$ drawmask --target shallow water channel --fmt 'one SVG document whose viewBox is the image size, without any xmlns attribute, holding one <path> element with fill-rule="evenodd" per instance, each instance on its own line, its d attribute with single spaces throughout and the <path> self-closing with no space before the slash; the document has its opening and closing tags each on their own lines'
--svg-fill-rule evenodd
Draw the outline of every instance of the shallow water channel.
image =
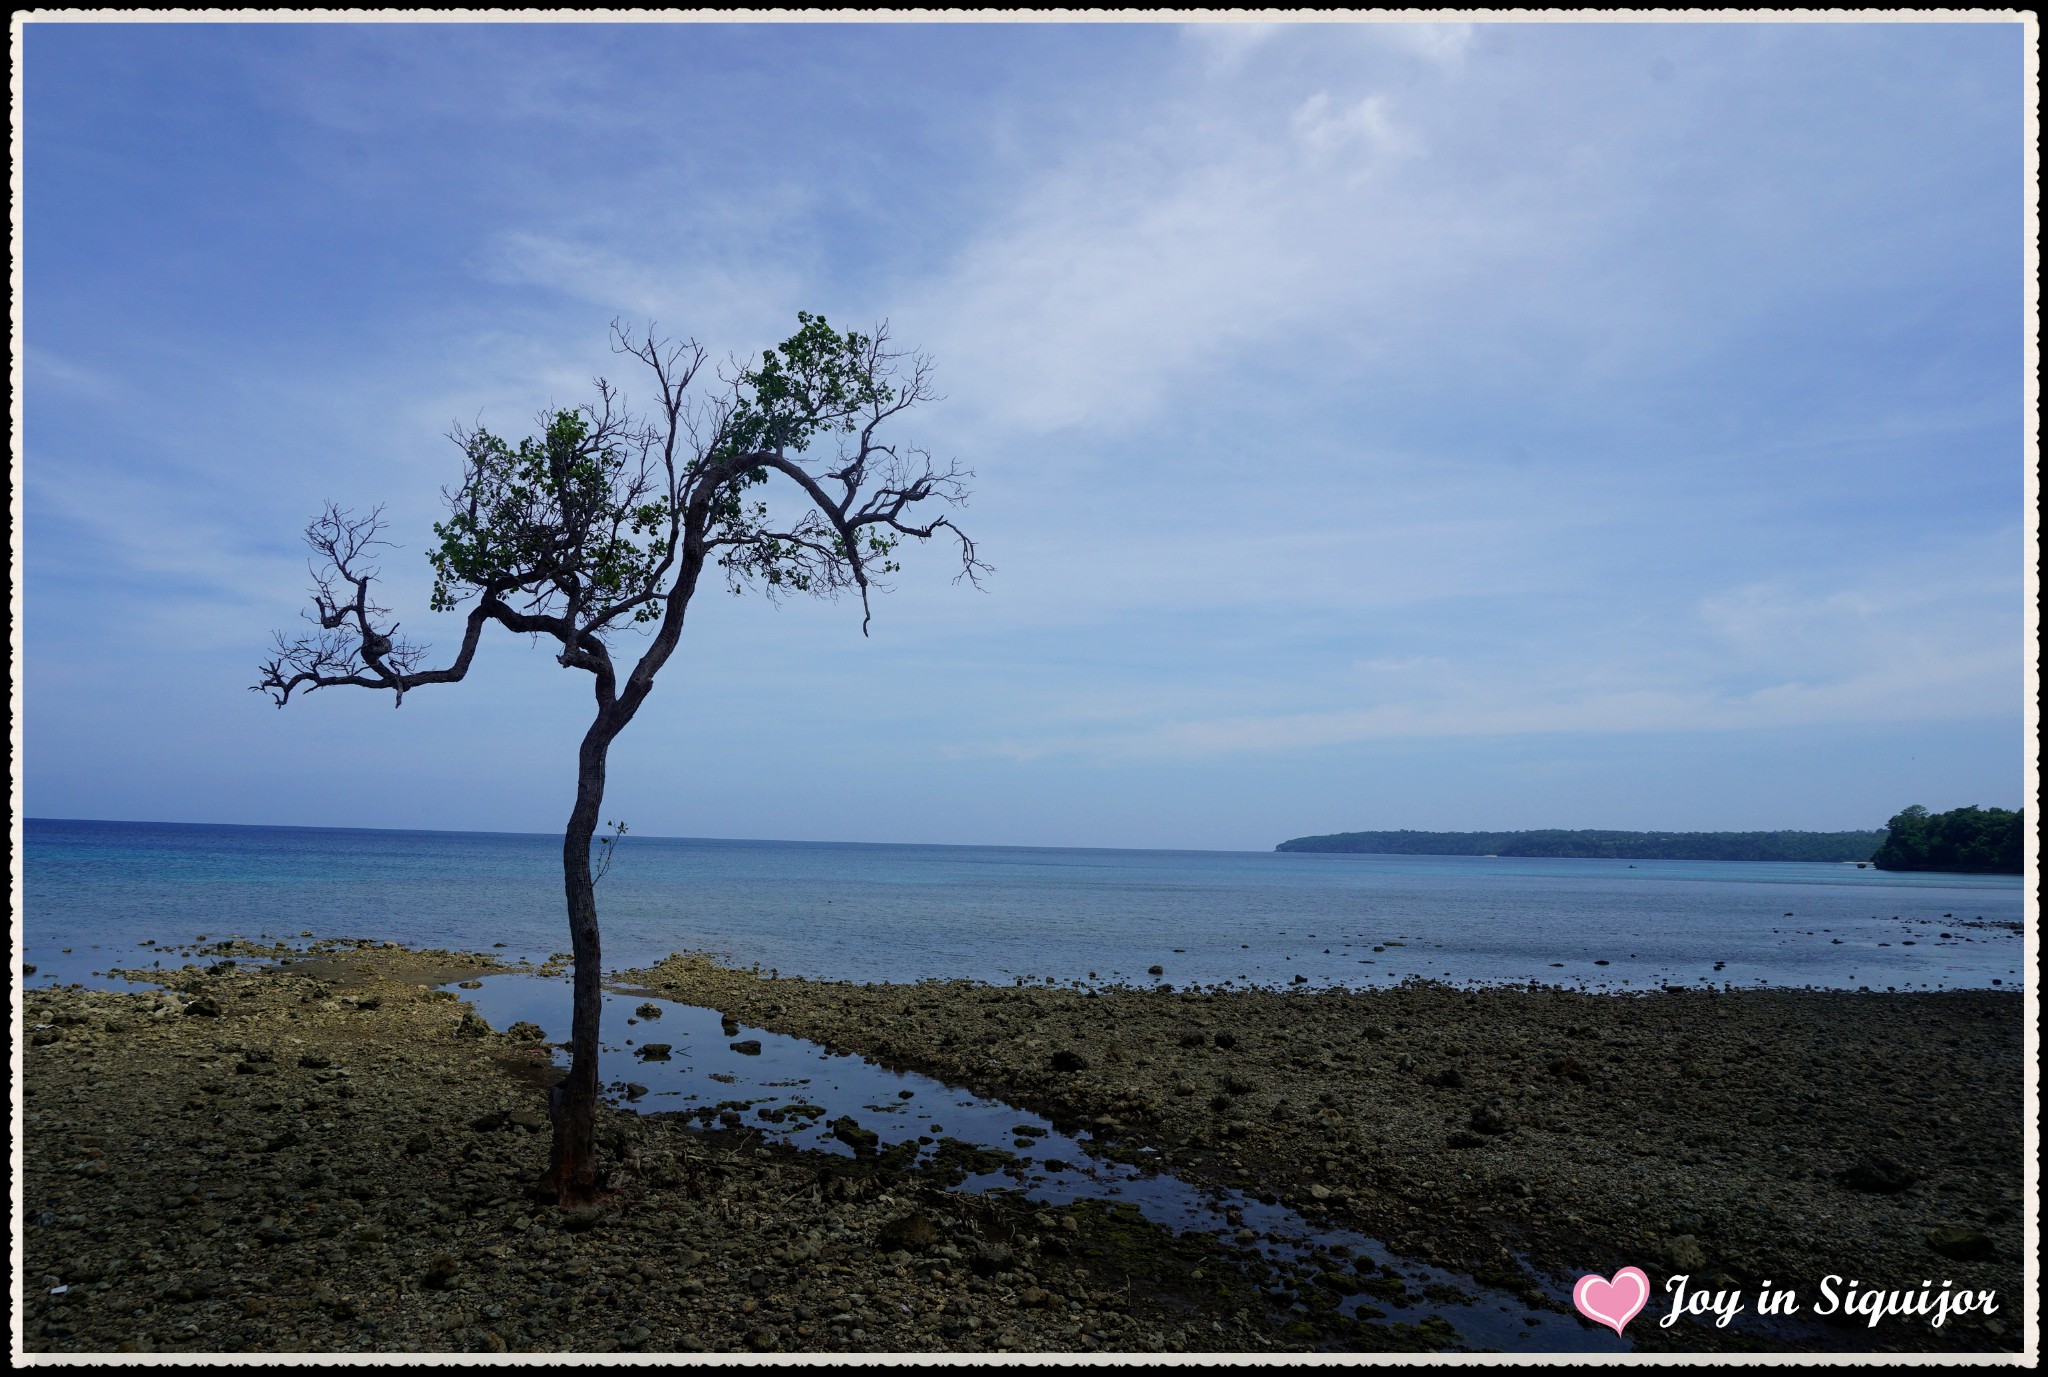
<svg viewBox="0 0 2048 1377">
<path fill-rule="evenodd" d="M 1388 1323 L 1412 1323 L 1434 1315 L 1455 1330 L 1465 1350 L 1519 1352 L 1626 1352 L 1632 1343 L 1569 1313 L 1532 1309 L 1519 1296 L 1391 1253 L 1380 1241 L 1343 1229 L 1314 1225 L 1297 1212 L 1237 1190 L 1197 1185 L 1158 1168 L 1111 1159 L 1093 1134 L 1069 1135 L 1041 1116 L 911 1073 L 893 1071 L 851 1054 L 834 1054 L 809 1041 L 743 1025 L 728 1033 L 717 1011 L 667 1000 L 607 992 L 601 1073 L 609 1101 L 642 1113 L 681 1112 L 811 1150 L 853 1156 L 853 1149 L 833 1134 L 831 1123 L 848 1116 L 879 1136 L 881 1150 L 914 1141 L 924 1162 L 944 1138 L 1014 1155 L 1003 1168 L 969 1176 L 959 1190 L 1012 1193 L 1053 1206 L 1086 1199 L 1133 1206 L 1148 1220 L 1178 1233 L 1201 1232 L 1263 1255 L 1282 1275 L 1317 1251 L 1373 1261 L 1383 1294 L 1352 1294 L 1338 1308 L 1348 1316 L 1364 1305 L 1386 1310 Z M 479 988 L 443 987 L 468 1000 L 496 1029 L 523 1020 L 539 1025 L 553 1042 L 566 1040 L 571 1020 L 568 980 L 503 974 L 483 979 Z M 1570 1311 L 1569 1289 L 1546 1281 L 1543 1288 Z M 637 1019 L 635 1011 L 646 1003 L 662 1009 L 659 1019 Z M 645 1057 L 640 1049 L 656 1043 L 670 1047 L 666 1057 Z M 1399 1279 L 1399 1295 L 1384 1283 Z"/>
</svg>

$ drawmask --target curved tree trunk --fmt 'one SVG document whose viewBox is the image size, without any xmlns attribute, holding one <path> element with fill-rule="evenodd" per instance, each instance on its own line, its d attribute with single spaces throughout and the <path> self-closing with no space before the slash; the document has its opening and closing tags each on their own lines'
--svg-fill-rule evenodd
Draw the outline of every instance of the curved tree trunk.
<svg viewBox="0 0 2048 1377">
<path fill-rule="evenodd" d="M 553 1135 L 549 1169 L 539 1183 L 538 1195 L 569 1207 L 591 1204 L 603 1194 L 596 1167 L 595 1132 L 598 1097 L 602 995 L 601 946 L 590 855 L 603 801 L 608 753 L 612 741 L 631 722 L 652 687 L 654 677 L 675 646 L 705 559 L 701 522 L 707 518 L 702 509 L 693 513 L 668 611 L 658 632 L 620 692 L 613 696 L 608 660 L 600 678 L 600 707 L 579 748 L 577 795 L 563 840 L 563 874 L 574 961 L 570 1073 L 549 1093 Z"/>
<path fill-rule="evenodd" d="M 549 1169 L 539 1184 L 539 1194 L 564 1206 L 588 1205 L 603 1193 L 596 1167 L 595 1130 L 598 1097 L 602 995 L 601 946 L 590 853 L 603 799 L 607 753 L 616 729 L 602 714 L 586 734 L 580 747 L 577 795 L 563 842 L 563 875 L 574 962 L 570 1072 L 549 1092 L 553 1137 Z"/>
</svg>

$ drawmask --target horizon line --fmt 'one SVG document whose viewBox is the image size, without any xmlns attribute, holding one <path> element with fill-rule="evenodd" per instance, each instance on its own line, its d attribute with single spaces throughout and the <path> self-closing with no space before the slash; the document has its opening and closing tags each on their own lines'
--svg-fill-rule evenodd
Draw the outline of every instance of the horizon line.
<svg viewBox="0 0 2048 1377">
<path fill-rule="evenodd" d="M 1448 830 L 1409 828 L 1367 828 L 1349 832 L 1302 834 L 1261 849 L 1151 846 L 1091 846 L 1019 843 L 870 841 L 642 834 L 637 840 L 805 846 L 809 845 L 863 847 L 909 846 L 954 849 L 1072 850 L 1120 852 L 1157 852 L 1226 855 L 1317 854 L 1349 854 L 1280 851 L 1288 842 L 1375 832 L 1396 835 L 1403 833 L 1445 836 L 1502 836 L 1536 832 L 1612 832 L 1670 836 L 1760 834 L 1841 835 L 1851 833 L 1883 833 L 1888 829 L 1881 825 L 1873 828 L 1821 829 L 1787 828 L 1714 829 L 1538 828 Z M 560 838 L 560 832 L 465 828 L 381 827 L 354 825 L 211 822 L 138 819 L 44 817 L 23 814 L 22 824 L 89 824 L 289 831 L 327 831 L 487 837 Z M 622 840 L 637 839 L 629 832 Z"/>
</svg>

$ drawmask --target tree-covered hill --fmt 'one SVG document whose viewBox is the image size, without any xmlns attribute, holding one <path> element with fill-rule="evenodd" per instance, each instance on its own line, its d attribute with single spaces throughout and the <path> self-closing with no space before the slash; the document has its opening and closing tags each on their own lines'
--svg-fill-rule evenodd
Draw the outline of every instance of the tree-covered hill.
<svg viewBox="0 0 2048 1377">
<path fill-rule="evenodd" d="M 1873 860 L 1878 869 L 2020 874 L 2023 870 L 2023 811 L 1967 806 L 1934 815 L 1916 804 L 1890 819 L 1885 840 Z"/>
<path fill-rule="evenodd" d="M 1297 838 L 1279 844 L 1276 851 L 1299 852 L 1571 858 L 1838 862 L 1869 861 L 1887 836 L 1882 831 L 1820 832 L 1784 831 L 1752 832 L 1648 832 L 1546 829 L 1533 831 L 1455 833 L 1410 831 L 1355 832 Z"/>
</svg>

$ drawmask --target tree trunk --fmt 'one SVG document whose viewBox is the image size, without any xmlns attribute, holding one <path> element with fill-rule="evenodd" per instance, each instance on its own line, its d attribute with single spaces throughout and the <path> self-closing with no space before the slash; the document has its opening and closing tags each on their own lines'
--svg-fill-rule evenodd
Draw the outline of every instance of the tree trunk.
<svg viewBox="0 0 2048 1377">
<path fill-rule="evenodd" d="M 538 1192 L 565 1207 L 591 1205 L 603 1192 L 596 1165 L 595 1132 L 598 1095 L 602 1003 L 600 938 L 590 853 L 603 799 L 607 753 L 616 728 L 601 714 L 586 734 L 580 748 L 576 801 L 563 838 L 563 875 L 574 962 L 571 1058 L 568 1075 L 549 1092 L 553 1135 L 550 1164 Z"/>
</svg>

